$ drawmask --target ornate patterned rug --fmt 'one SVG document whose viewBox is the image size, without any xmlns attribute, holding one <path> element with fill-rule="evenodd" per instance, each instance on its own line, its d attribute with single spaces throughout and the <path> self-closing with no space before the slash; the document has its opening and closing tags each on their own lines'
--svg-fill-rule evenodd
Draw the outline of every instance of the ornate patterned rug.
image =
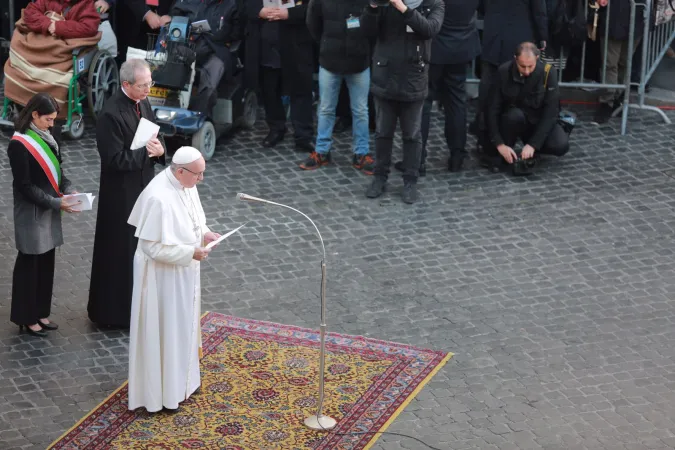
<svg viewBox="0 0 675 450">
<path fill-rule="evenodd" d="M 149 413 L 142 408 L 135 411 L 127 411 L 127 383 L 121 387 L 47 449 L 93 450 L 97 449 L 142 450 L 213 449 L 236 450 L 299 449 L 326 450 L 338 449 L 361 450 L 370 448 L 380 435 L 376 431 L 384 431 L 419 391 L 450 358 L 452 354 L 366 338 L 331 333 L 327 334 L 324 413 L 339 422 L 332 431 L 313 431 L 304 426 L 303 419 L 316 413 L 318 388 L 319 333 L 313 330 L 265 322 L 241 319 L 212 312 L 204 315 L 202 325 L 204 357 L 201 362 L 201 390 L 181 405 L 178 412 Z"/>
</svg>

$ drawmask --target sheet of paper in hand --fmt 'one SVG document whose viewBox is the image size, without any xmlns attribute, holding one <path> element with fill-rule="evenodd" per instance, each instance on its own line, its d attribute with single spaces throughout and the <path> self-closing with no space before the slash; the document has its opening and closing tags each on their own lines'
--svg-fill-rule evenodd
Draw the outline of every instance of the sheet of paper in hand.
<svg viewBox="0 0 675 450">
<path fill-rule="evenodd" d="M 158 136 L 160 127 L 156 124 L 155 124 L 144 118 L 141 118 L 133 140 L 131 146 L 131 150 L 139 149 L 147 145 L 150 139 L 156 138 Z"/>
<path fill-rule="evenodd" d="M 247 224 L 245 223 L 237 228 L 223 235 L 219 238 L 218 239 L 213 241 L 206 245 L 206 249 L 210 249 L 221 242 L 222 241 L 236 232 L 244 226 Z"/>
<path fill-rule="evenodd" d="M 72 209 L 76 211 L 86 211 L 92 209 L 95 197 L 90 193 L 77 193 L 79 194 L 64 195 L 64 198 L 68 199 L 68 202 L 72 204 L 80 200 L 81 203 L 73 205 Z"/>
</svg>

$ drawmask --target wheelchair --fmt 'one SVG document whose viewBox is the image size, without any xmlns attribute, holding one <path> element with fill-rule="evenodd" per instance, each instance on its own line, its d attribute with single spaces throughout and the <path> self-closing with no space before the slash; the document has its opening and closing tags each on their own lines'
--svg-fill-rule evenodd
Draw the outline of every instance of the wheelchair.
<svg viewBox="0 0 675 450">
<path fill-rule="evenodd" d="M 82 137 L 85 131 L 84 112 L 84 101 L 95 120 L 102 110 L 106 100 L 118 91 L 120 87 L 119 70 L 113 56 L 105 51 L 99 50 L 97 46 L 75 48 L 72 53 L 73 73 L 68 89 L 66 121 L 61 130 L 62 134 L 71 139 L 76 140 Z M 0 126 L 12 127 L 20 109 L 26 105 L 20 105 L 12 99 L 5 97 L 0 118 Z M 104 20 L 108 18 L 107 14 L 102 14 L 100 19 Z M 4 78 L 3 80 L 3 93 L 4 91 Z"/>
<path fill-rule="evenodd" d="M 244 88 L 244 68 L 241 62 L 241 41 L 234 42 L 228 47 L 233 61 L 232 73 L 224 75 L 219 84 L 217 91 L 217 102 L 209 116 L 189 109 L 192 90 L 197 84 L 196 79 L 198 75 L 194 56 L 195 44 L 191 35 L 202 32 L 189 23 L 186 17 L 174 16 L 168 27 L 158 35 L 149 35 L 146 59 L 152 67 L 154 85 L 148 97 L 161 132 L 165 137 L 191 140 L 191 145 L 201 151 L 205 160 L 210 160 L 215 153 L 217 138 L 237 128 L 251 129 L 257 121 L 258 101 L 256 92 Z"/>
</svg>

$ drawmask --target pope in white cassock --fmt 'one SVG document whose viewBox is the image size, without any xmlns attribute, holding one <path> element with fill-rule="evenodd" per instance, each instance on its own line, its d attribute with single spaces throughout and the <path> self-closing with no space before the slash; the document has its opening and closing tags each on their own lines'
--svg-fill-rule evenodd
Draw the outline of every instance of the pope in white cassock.
<svg viewBox="0 0 675 450">
<path fill-rule="evenodd" d="M 134 279 L 130 331 L 128 397 L 130 410 L 144 406 L 150 413 L 165 409 L 175 409 L 199 388 L 201 343 L 200 320 L 200 261 L 206 259 L 209 252 L 205 245 L 221 236 L 208 230 L 196 185 L 203 177 L 205 162 L 200 152 L 193 147 L 181 147 L 173 156 L 171 166 L 155 177 L 138 198 L 128 220 L 136 229 L 135 236 L 139 239 L 134 258 Z"/>
</svg>

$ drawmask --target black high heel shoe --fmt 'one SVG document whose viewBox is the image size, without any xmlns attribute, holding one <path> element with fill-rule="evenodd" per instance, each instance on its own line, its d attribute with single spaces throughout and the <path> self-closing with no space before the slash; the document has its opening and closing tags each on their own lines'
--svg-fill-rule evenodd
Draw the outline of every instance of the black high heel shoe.
<svg viewBox="0 0 675 450">
<path fill-rule="evenodd" d="M 32 329 L 28 326 L 22 325 L 19 326 L 20 330 L 20 334 L 23 330 L 25 327 L 26 332 L 31 335 L 39 337 L 45 337 L 48 335 L 47 334 L 43 329 L 36 331 Z"/>
<path fill-rule="evenodd" d="M 40 320 L 38 320 L 38 325 L 39 325 L 45 330 L 56 330 L 59 328 L 57 324 L 53 322 L 48 323 L 44 323 Z"/>
</svg>

